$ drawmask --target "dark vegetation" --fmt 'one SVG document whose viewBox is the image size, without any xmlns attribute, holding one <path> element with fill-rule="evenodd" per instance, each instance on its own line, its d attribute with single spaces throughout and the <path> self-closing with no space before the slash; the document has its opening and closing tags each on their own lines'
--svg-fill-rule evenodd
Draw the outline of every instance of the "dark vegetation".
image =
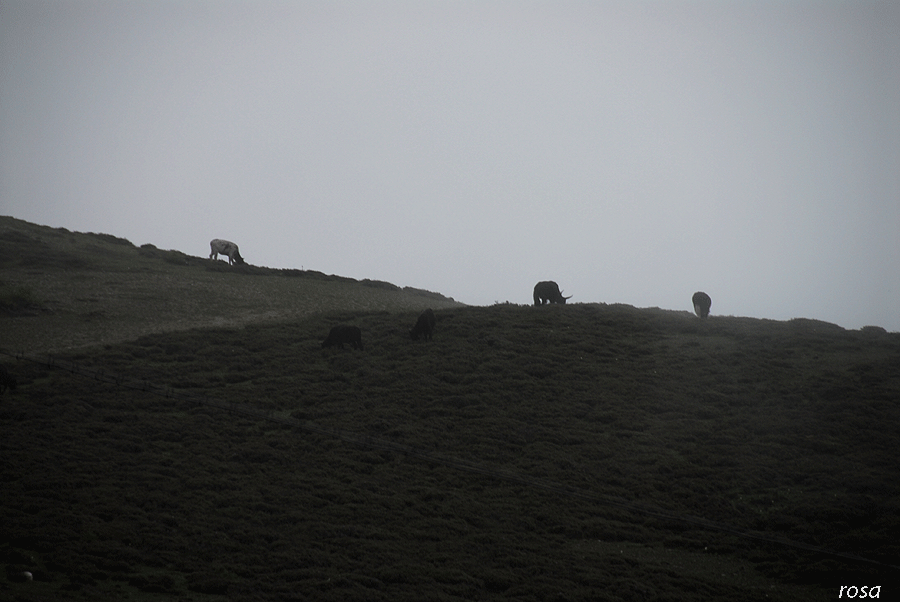
<svg viewBox="0 0 900 602">
<path fill-rule="evenodd" d="M 446 298 L 353 281 L 331 309 L 263 314 L 256 320 L 193 328 L 176 317 L 192 307 L 189 299 L 177 301 L 169 320 L 129 339 L 120 329 L 103 344 L 57 351 L 51 359 L 30 350 L 49 348 L 21 333 L 17 340 L 29 359 L 0 355 L 20 386 L 0 397 L 0 598 L 10 600 L 738 600 L 834 600 L 841 585 L 882 585 L 882 598 L 890 600 L 900 551 L 900 468 L 895 460 L 900 433 L 900 336 L 873 327 L 854 332 L 813 320 L 772 321 L 714 316 L 702 321 L 688 313 L 602 304 L 471 307 L 433 305 L 437 319 L 433 342 L 415 344 L 407 333 L 423 306 Z M 164 251 L 153 257 L 113 238 L 124 254 L 101 260 L 122 288 L 97 301 L 96 328 L 130 314 L 115 305 L 136 292 L 122 272 L 168 270 L 173 282 L 213 274 L 208 287 L 249 288 L 287 279 L 246 266 L 209 266 L 209 262 L 169 264 Z M 84 319 L 78 305 L 58 304 L 13 263 L 12 286 L 31 286 L 45 308 L 30 315 L 0 314 L 0 329 L 30 319 L 36 334 L 50 318 L 81 333 Z M 344 323 L 361 326 L 366 350 L 320 348 L 331 326 Z M 28 268 L 58 282 L 91 278 L 95 263 L 60 270 L 57 258 Z M 358 305 L 367 294 L 378 300 L 375 308 Z M 217 309 L 227 319 L 245 305 Z M 94 235 L 66 233 L 85 245 Z M 321 281 L 298 274 L 298 286 Z"/>
</svg>

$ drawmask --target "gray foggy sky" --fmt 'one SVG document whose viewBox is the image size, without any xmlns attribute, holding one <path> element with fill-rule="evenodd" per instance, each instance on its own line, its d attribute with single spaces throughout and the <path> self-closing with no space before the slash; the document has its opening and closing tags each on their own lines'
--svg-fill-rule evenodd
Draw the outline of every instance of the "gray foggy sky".
<svg viewBox="0 0 900 602">
<path fill-rule="evenodd" d="M 606 302 L 689 310 L 691 293 L 704 289 L 713 299 L 712 313 L 776 319 L 815 318 L 853 329 L 870 324 L 900 331 L 900 3 L 884 1 L 549 1 L 208 1 L 0 0 L 0 214 L 71 230 L 101 232 L 205 257 L 210 238 L 233 239 L 252 265 L 307 269 L 434 290 L 469 304 L 529 303 L 535 281 L 554 278 L 576 302 Z"/>
</svg>

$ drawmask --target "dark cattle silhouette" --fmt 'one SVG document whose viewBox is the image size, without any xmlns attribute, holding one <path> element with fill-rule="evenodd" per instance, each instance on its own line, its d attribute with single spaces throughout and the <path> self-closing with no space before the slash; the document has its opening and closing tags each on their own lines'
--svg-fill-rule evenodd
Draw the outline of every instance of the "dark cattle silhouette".
<svg viewBox="0 0 900 602">
<path fill-rule="evenodd" d="M 552 281 L 541 281 L 536 284 L 534 288 L 533 297 L 535 306 L 546 303 L 556 303 L 565 304 L 567 299 L 572 297 L 563 297 L 556 282 Z"/>
<path fill-rule="evenodd" d="M 240 255 L 238 247 L 235 243 L 221 239 L 213 239 L 210 243 L 211 252 L 209 258 L 212 259 L 218 259 L 218 255 L 222 254 L 227 256 L 229 260 L 229 265 L 233 265 L 235 263 L 243 264 L 244 260 Z"/>
<path fill-rule="evenodd" d="M 692 297 L 692 302 L 696 315 L 701 318 L 705 318 L 709 316 L 711 305 L 711 298 L 705 292 L 697 291 Z"/>
<path fill-rule="evenodd" d="M 420 335 L 424 335 L 425 341 L 432 340 L 434 327 L 436 322 L 435 316 L 433 310 L 429 308 L 423 311 L 418 318 L 416 324 L 409 332 L 410 336 L 413 341 L 418 340 Z"/>
<path fill-rule="evenodd" d="M 351 344 L 354 349 L 362 349 L 361 335 L 361 331 L 358 327 L 352 326 L 339 325 L 332 328 L 328 336 L 322 343 L 322 348 L 337 346 L 343 350 L 344 343 Z"/>
<path fill-rule="evenodd" d="M 16 379 L 9 374 L 5 366 L 0 363 L 0 395 L 8 388 L 12 391 L 16 389 L 17 383 Z"/>
</svg>

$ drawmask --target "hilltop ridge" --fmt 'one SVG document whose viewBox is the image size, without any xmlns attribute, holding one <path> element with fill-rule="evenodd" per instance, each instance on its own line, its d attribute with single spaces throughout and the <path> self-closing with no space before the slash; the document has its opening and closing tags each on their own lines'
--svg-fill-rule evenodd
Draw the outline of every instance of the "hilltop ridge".
<svg viewBox="0 0 900 602">
<path fill-rule="evenodd" d="M 126 239 L 109 234 L 72 232 L 66 229 L 44 226 L 7 216 L 0 216 L 0 312 L 6 324 L 2 347 L 18 352 L 42 353 L 129 340 L 145 334 L 178 331 L 197 327 L 230 326 L 295 318 L 317 313 L 347 311 L 403 311 L 466 306 L 440 293 L 373 279 L 356 279 L 309 270 L 271 268 L 247 264 L 230 266 L 224 261 L 189 255 L 177 250 L 163 250 L 148 242 L 138 247 Z M 817 320 L 801 318 L 791 320 L 841 330 L 840 326 Z M 886 332 L 880 327 L 869 326 L 861 329 L 873 335 Z M 685 316 L 693 316 L 688 311 L 662 310 Z M 745 321 L 766 319 L 734 318 Z"/>
<path fill-rule="evenodd" d="M 66 229 L 42 226 L 5 216 L 0 218 L 0 311 L 6 324 L 2 345 L 8 349 L 33 353 L 54 351 L 129 340 L 145 334 L 208 326 L 234 326 L 299 317 L 315 313 L 343 311 L 401 311 L 464 306 L 439 293 L 369 279 L 359 280 L 310 270 L 276 269 L 245 264 L 229 266 L 226 261 L 214 261 L 173 250 L 162 250 L 149 243 L 137 247 L 126 239 L 107 234 L 72 232 Z"/>
</svg>

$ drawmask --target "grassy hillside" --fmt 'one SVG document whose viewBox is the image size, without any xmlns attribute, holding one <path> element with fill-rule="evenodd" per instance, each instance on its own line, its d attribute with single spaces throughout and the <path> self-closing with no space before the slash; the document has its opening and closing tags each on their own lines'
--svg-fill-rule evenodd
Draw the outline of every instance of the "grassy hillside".
<svg viewBox="0 0 900 602">
<path fill-rule="evenodd" d="M 127 240 L 104 234 L 82 233 L 36 225 L 9 217 L 0 217 L 0 315 L 5 322 L 0 346 L 19 352 L 38 353 L 129 340 L 144 334 L 205 326 L 238 326 L 254 322 L 290 319 L 325 311 L 356 310 L 410 310 L 461 306 L 452 300 L 438 294 L 377 281 L 359 281 L 314 271 L 280 270 L 248 265 L 229 266 L 227 262 L 161 250 L 150 244 L 137 247 Z"/>
<path fill-rule="evenodd" d="M 9 600 L 755 600 L 834 600 L 841 585 L 882 585 L 882 599 L 890 599 L 900 554 L 900 471 L 895 457 L 900 434 L 900 336 L 873 329 L 850 331 L 811 319 L 780 322 L 720 316 L 702 321 L 684 312 L 605 305 L 461 307 L 440 296 L 304 273 L 291 277 L 186 258 L 187 265 L 155 266 L 181 256 L 95 235 L 101 244 L 124 248 L 120 271 L 96 276 L 130 284 L 129 265 L 166 274 L 178 296 L 161 326 L 129 335 L 126 308 L 135 303 L 108 290 L 94 300 L 62 303 L 32 280 L 13 314 L 0 315 L 1 328 L 30 319 L 37 333 L 43 321 L 70 322 L 76 348 L 39 361 L 0 356 L 20 385 L 0 399 L 0 561 L 0 599 Z M 242 317 L 256 286 L 274 286 L 268 281 L 343 287 L 348 302 L 375 296 L 384 307 L 344 305 L 336 291 L 334 306 Z M 331 324 L 358 324 L 366 350 L 320 349 Z M 434 342 L 412 342 L 406 337 L 424 296 L 438 316 Z M 193 329 L 187 308 L 202 307 L 217 290 L 242 300 L 213 310 L 223 323 L 201 316 Z M 78 271 L 46 264 L 36 253 L 32 270 L 63 282 Z M 109 337 L 91 347 L 83 307 L 98 311 L 88 324 Z M 84 256 L 91 236 L 62 232 Z M 24 349 L 44 349 L 21 334 Z"/>
</svg>

